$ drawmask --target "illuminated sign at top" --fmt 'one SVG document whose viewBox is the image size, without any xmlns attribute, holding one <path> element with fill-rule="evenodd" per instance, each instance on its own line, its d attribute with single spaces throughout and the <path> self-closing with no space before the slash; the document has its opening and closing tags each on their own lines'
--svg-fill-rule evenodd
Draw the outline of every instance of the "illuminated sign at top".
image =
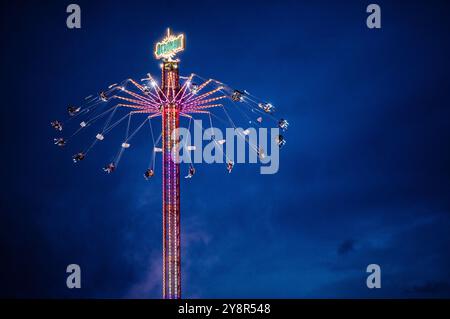
<svg viewBox="0 0 450 319">
<path fill-rule="evenodd" d="M 170 34 L 170 29 L 167 29 L 167 35 L 161 42 L 157 42 L 155 48 L 154 52 L 157 59 L 162 59 L 160 58 L 168 59 L 172 58 L 179 52 L 183 51 L 185 48 L 185 43 L 184 34 L 174 35 Z"/>
</svg>

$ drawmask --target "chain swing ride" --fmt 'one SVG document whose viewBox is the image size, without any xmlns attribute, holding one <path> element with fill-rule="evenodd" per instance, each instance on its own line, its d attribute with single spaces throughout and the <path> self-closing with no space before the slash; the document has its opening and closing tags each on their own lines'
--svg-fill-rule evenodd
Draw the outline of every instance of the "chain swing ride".
<svg viewBox="0 0 450 319">
<path fill-rule="evenodd" d="M 70 106 L 66 109 L 70 118 L 65 122 L 54 120 L 50 125 L 58 132 L 66 131 L 66 126 L 71 126 L 77 119 L 79 124 L 67 137 L 54 137 L 54 144 L 62 148 L 81 132 L 104 120 L 89 146 L 72 157 L 74 164 L 83 161 L 96 144 L 103 141 L 111 131 L 122 123 L 126 122 L 126 134 L 115 157 L 102 168 L 105 173 L 110 174 L 115 171 L 125 150 L 131 147 L 131 140 L 148 123 L 153 145 L 149 165 L 144 172 L 144 178 L 150 180 L 155 174 L 155 161 L 157 153 L 162 153 L 162 170 L 163 270 L 163 298 L 172 299 L 181 298 L 180 214 L 180 163 L 173 160 L 172 151 L 177 139 L 172 137 L 172 132 L 180 127 L 180 117 L 187 118 L 189 131 L 195 116 L 206 116 L 213 129 L 213 118 L 232 127 L 238 132 L 235 123 L 229 114 L 235 109 L 250 125 L 261 127 L 266 121 L 277 126 L 283 131 L 287 130 L 289 123 L 284 119 L 274 117 L 275 108 L 272 104 L 262 101 L 245 90 L 240 91 L 214 79 L 206 79 L 194 74 L 184 77 L 179 75 L 179 59 L 174 59 L 176 54 L 185 49 L 185 39 L 183 34 L 173 35 L 168 28 L 166 37 L 155 45 L 155 57 L 162 60 L 161 86 L 150 73 L 138 82 L 132 79 L 112 84 L 105 90 L 96 95 L 87 96 L 80 106 Z M 248 129 L 237 135 L 262 159 L 266 151 L 247 138 Z M 232 172 L 234 163 L 222 149 L 225 140 L 217 140 L 213 135 L 212 139 L 224 157 L 228 173 Z M 161 133 L 157 138 L 151 122 L 161 117 Z M 192 178 L 196 171 L 191 160 L 185 178 Z M 280 134 L 275 137 L 276 144 L 281 148 L 286 142 L 284 137 Z M 140 118 L 137 128 L 131 131 L 131 121 L 136 118 Z M 195 146 L 185 145 L 188 152 L 195 150 Z"/>
</svg>

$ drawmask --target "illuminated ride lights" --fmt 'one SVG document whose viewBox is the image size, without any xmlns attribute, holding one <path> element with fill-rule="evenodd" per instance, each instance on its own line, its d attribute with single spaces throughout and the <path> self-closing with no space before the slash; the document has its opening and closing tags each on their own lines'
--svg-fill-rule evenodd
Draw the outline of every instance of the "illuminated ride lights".
<svg viewBox="0 0 450 319">
<path fill-rule="evenodd" d="M 185 77 L 179 76 L 179 60 L 175 59 L 176 54 L 185 49 L 185 38 L 183 34 L 173 35 L 168 28 L 166 37 L 155 45 L 154 55 L 158 59 L 162 59 L 161 70 L 161 87 L 150 73 L 139 83 L 132 79 L 109 85 L 106 90 L 87 96 L 82 105 L 67 107 L 69 118 L 66 122 L 52 121 L 51 126 L 58 132 L 62 132 L 64 128 L 74 122 L 78 123 L 74 132 L 66 137 L 56 137 L 53 141 L 55 145 L 61 147 L 81 132 L 88 128 L 97 126 L 93 141 L 87 148 L 76 153 L 72 158 L 74 163 L 82 162 L 97 143 L 103 143 L 112 130 L 125 122 L 126 126 L 125 138 L 120 141 L 120 148 L 110 162 L 102 168 L 105 173 L 110 174 L 116 171 L 124 151 L 131 147 L 131 139 L 148 123 L 153 144 L 150 163 L 144 174 L 145 179 L 150 180 L 155 174 L 156 153 L 162 153 L 162 190 L 163 278 L 162 282 L 163 298 L 172 299 L 181 298 L 180 212 L 180 165 L 176 156 L 171 153 L 178 139 L 172 135 L 180 125 L 180 116 L 189 120 L 188 129 L 189 131 L 194 115 L 207 116 L 213 130 L 213 117 L 238 129 L 230 115 L 233 110 L 238 110 L 240 117 L 245 118 L 247 124 L 254 126 L 261 126 L 264 118 L 285 131 L 289 123 L 283 119 L 278 120 L 272 114 L 275 109 L 270 103 L 262 101 L 246 91 L 236 90 L 215 79 L 205 79 L 195 74 Z M 254 144 L 246 137 L 250 131 L 246 129 L 240 136 L 260 158 L 264 158 L 266 153 L 262 147 Z M 235 164 L 222 149 L 225 139 L 213 140 L 221 151 L 227 171 L 231 173 Z M 161 116 L 161 134 L 156 138 L 151 120 Z M 141 114 L 145 115 L 143 120 L 133 131 L 131 123 L 133 118 Z M 196 171 L 194 165 L 190 163 L 187 178 L 191 179 Z M 280 148 L 286 142 L 283 136 L 277 135 L 275 140 Z M 121 110 L 126 112 L 118 120 L 112 121 Z M 196 146 L 186 145 L 187 152 L 195 150 Z M 103 125 L 98 125 L 100 119 L 107 118 Z M 225 107 L 225 101 L 231 102 L 231 107 Z M 222 116 L 211 111 L 218 109 Z"/>
</svg>

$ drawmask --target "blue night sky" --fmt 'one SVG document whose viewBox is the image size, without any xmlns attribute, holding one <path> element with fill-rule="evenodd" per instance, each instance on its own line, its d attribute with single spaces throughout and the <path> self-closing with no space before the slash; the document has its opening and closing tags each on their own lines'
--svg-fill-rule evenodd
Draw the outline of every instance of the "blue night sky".
<svg viewBox="0 0 450 319">
<path fill-rule="evenodd" d="M 82 29 L 66 29 L 66 7 L 70 1 L 11 1 L 1 5 L 1 88 L 2 92 L 1 125 L 0 297 L 102 298 L 161 298 L 161 192 L 160 169 L 151 183 L 141 178 L 150 154 L 145 137 L 125 154 L 118 171 L 108 177 L 100 169 L 116 151 L 116 144 L 102 144 L 80 165 L 71 164 L 71 155 L 90 142 L 93 132 L 78 136 L 76 144 L 61 150 L 53 145 L 54 132 L 48 122 L 66 116 L 66 107 L 111 84 L 130 77 L 139 79 L 148 72 L 159 74 L 158 62 L 152 57 L 152 47 L 168 26 L 187 35 L 187 49 L 181 56 L 181 74 L 193 73 L 217 79 L 271 100 L 291 125 L 286 135 L 287 145 L 282 149 L 280 169 L 276 175 L 260 175 L 258 165 L 237 165 L 232 174 L 227 174 L 223 165 L 198 165 L 195 179 L 181 181 L 183 296 L 189 298 L 249 298 L 450 297 L 450 137 L 448 3 L 427 1 L 376 1 L 382 8 L 382 30 L 369 30 L 365 25 L 367 1 L 169 1 L 81 1 Z M 382 289 L 370 290 L 366 287 L 366 266 L 376 262 L 382 269 Z M 82 270 L 82 289 L 66 289 L 66 265 L 78 263 Z"/>
</svg>

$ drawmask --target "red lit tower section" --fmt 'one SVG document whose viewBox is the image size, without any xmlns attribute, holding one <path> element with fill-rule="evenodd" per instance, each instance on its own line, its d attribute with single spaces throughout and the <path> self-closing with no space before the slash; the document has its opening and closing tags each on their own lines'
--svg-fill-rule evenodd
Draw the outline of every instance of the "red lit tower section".
<svg viewBox="0 0 450 319">
<path fill-rule="evenodd" d="M 179 126 L 179 106 L 175 103 L 167 103 L 162 106 L 162 138 L 163 160 L 163 205 L 162 209 L 163 219 L 163 298 L 168 299 L 177 299 L 181 298 L 181 276 L 180 243 L 180 179 L 179 166 L 172 156 L 172 150 L 176 141 L 172 135 Z M 165 101 L 175 101 L 174 97 L 180 89 L 179 82 L 178 61 L 167 60 L 163 61 L 162 72 L 162 83 L 161 94 L 167 95 Z"/>
</svg>

